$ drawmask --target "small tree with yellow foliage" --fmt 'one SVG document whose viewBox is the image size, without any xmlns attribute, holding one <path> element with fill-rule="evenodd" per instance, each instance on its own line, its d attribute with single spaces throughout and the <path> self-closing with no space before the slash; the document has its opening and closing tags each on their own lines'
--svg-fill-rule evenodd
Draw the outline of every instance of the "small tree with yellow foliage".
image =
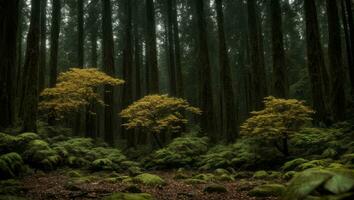
<svg viewBox="0 0 354 200">
<path fill-rule="evenodd" d="M 88 69 L 83 69 L 73 68 L 68 71 L 60 74 L 58 78 L 58 81 L 55 87 L 45 89 L 41 94 L 41 100 L 39 104 L 39 109 L 48 113 L 49 116 L 53 117 L 61 117 L 66 114 L 77 111 L 81 108 L 93 102 L 97 102 L 103 104 L 100 96 L 96 90 L 98 86 L 107 85 L 116 86 L 124 83 L 124 81 L 119 79 L 114 78 L 102 72 L 97 69 L 92 68 Z"/>
<path fill-rule="evenodd" d="M 188 123 L 188 120 L 184 117 L 183 112 L 188 112 L 194 114 L 201 114 L 201 110 L 195 107 L 190 106 L 186 100 L 180 98 L 176 98 L 170 97 L 166 95 L 150 95 L 142 98 L 126 108 L 119 115 L 128 121 L 122 125 L 127 129 L 132 129 L 139 128 L 148 133 L 152 134 L 157 143 L 160 147 L 162 146 L 158 139 L 157 135 L 166 131 L 175 132 L 179 132 L 182 128 L 182 127 Z"/>
<path fill-rule="evenodd" d="M 252 116 L 241 126 L 241 134 L 253 137 L 258 137 L 273 141 L 277 149 L 286 156 L 290 155 L 289 154 L 288 145 L 288 141 L 289 137 L 297 132 L 302 126 L 308 122 L 313 121 L 311 116 L 315 113 L 312 109 L 304 105 L 305 102 L 294 99 L 279 99 L 272 97 L 266 97 L 264 101 L 265 105 L 265 109 L 260 111 L 252 112 Z M 282 148 L 278 143 L 279 140 L 282 141 Z"/>
</svg>

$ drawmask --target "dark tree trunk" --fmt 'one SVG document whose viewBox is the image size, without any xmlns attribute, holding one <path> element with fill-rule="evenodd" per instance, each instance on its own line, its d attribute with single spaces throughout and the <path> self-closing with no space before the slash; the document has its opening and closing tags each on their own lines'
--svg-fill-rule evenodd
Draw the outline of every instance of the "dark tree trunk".
<svg viewBox="0 0 354 200">
<path fill-rule="evenodd" d="M 345 72 L 342 60 L 341 30 L 340 20 L 337 1 L 327 0 L 328 29 L 329 35 L 329 44 L 328 48 L 329 62 L 329 67 L 331 75 L 331 102 L 330 100 L 331 106 L 332 116 L 335 121 L 341 121 L 345 119 L 346 98 L 345 91 L 345 76 L 344 74 Z"/>
<path fill-rule="evenodd" d="M 235 99 L 233 87 L 232 82 L 232 77 L 227 50 L 225 35 L 224 26 L 224 18 L 222 4 L 223 0 L 216 0 L 217 21 L 218 26 L 219 44 L 219 52 L 220 76 L 222 87 L 222 93 L 221 104 L 225 104 L 224 112 L 225 110 L 225 115 L 223 114 L 221 115 L 226 117 L 226 119 L 222 119 L 225 125 L 226 129 L 226 133 L 227 141 L 234 142 L 237 136 L 238 127 L 237 126 L 236 113 L 237 109 L 235 105 Z"/>
<path fill-rule="evenodd" d="M 252 75 L 253 84 L 254 90 L 253 92 L 255 107 L 254 109 L 259 110 L 264 107 L 263 102 L 264 97 L 266 97 L 268 93 L 267 90 L 267 85 L 265 67 L 264 55 L 263 48 L 263 40 L 260 21 L 259 12 L 257 6 L 256 0 L 247 0 L 248 14 L 248 25 L 249 31 L 250 51 L 250 55 Z"/>
<path fill-rule="evenodd" d="M 320 38 L 319 26 L 318 23 L 316 7 L 314 0 L 305 0 L 304 3 L 305 10 L 306 30 L 307 52 L 309 73 L 311 85 L 312 93 L 313 106 L 316 112 L 316 122 L 327 122 L 327 111 L 325 102 L 326 96 L 324 92 L 324 87 L 323 87 L 325 80 L 323 77 L 323 75 L 328 72 L 322 72 L 325 70 L 325 66 Z"/>
<path fill-rule="evenodd" d="M 36 123 L 37 119 L 38 91 L 38 69 L 39 61 L 40 25 L 40 0 L 32 0 L 31 5 L 31 11 L 30 26 L 29 31 L 27 37 L 27 44 L 26 57 L 24 65 L 25 72 L 28 72 L 23 75 L 24 79 L 23 112 L 23 132 L 36 132 L 37 128 Z"/>
<path fill-rule="evenodd" d="M 354 26 L 353 11 L 352 4 L 351 0 L 345 0 L 345 6 L 346 4 L 348 18 L 349 32 L 351 44 L 352 50 L 352 57 L 354 60 Z M 351 86 L 352 92 L 352 96 L 354 96 L 354 65 L 350 66 L 349 67 L 349 73 Z"/>
<path fill-rule="evenodd" d="M 197 32 L 198 42 L 198 53 L 199 51 L 198 58 L 199 80 L 199 104 L 202 111 L 201 120 L 201 128 L 202 132 L 206 134 L 210 137 L 212 141 L 216 141 L 217 137 L 215 133 L 215 120 L 213 104 L 213 97 L 211 79 L 212 79 L 211 74 L 211 68 L 209 56 L 209 51 L 207 37 L 207 33 L 205 17 L 204 12 L 204 4 L 203 0 L 196 0 L 196 14 L 197 26 L 198 34 Z"/>
<path fill-rule="evenodd" d="M 45 82 L 46 66 L 46 24 L 46 14 L 47 0 L 41 0 L 41 8 L 40 21 L 41 25 L 40 42 L 40 50 L 39 77 L 39 84 L 38 82 L 39 88 L 39 93 L 41 93 L 45 87 L 46 81 Z"/>
<path fill-rule="evenodd" d="M 103 42 L 102 46 L 103 50 L 103 71 L 107 74 L 111 76 L 115 76 L 114 57 L 114 46 L 112 26 L 112 9 L 110 0 L 102 0 L 103 5 L 102 12 L 102 18 Z M 105 117 L 104 120 L 104 139 L 108 144 L 113 145 L 114 143 L 114 124 L 117 122 L 114 122 L 114 115 L 116 114 L 114 111 L 114 87 L 107 85 L 104 88 Z"/>
<path fill-rule="evenodd" d="M 83 68 L 84 66 L 84 0 L 78 0 L 77 8 L 77 12 L 78 34 L 78 59 L 77 57 L 78 66 L 76 67 Z"/>
<path fill-rule="evenodd" d="M 133 101 L 133 90 L 134 92 L 133 83 L 133 63 L 132 28 L 132 1 L 130 0 L 125 0 L 124 2 L 125 14 L 124 12 L 125 20 L 125 46 L 123 52 L 123 79 L 125 80 L 125 84 L 123 86 L 122 105 L 122 109 L 124 109 L 128 107 Z M 125 130 L 123 126 L 122 129 L 122 135 L 126 135 L 125 136 L 126 139 L 127 137 L 128 147 L 134 147 L 135 145 L 135 135 L 134 130 Z M 125 123 L 124 121 L 123 119 L 123 123 Z"/>
<path fill-rule="evenodd" d="M 15 82 L 16 78 L 15 77 L 16 72 L 15 70 L 17 54 L 17 41 L 18 37 L 17 32 L 18 23 L 19 1 L 17 0 L 7 1 L 9 0 L 0 0 L 0 25 L 1 29 L 0 34 L 0 131 L 3 129 L 13 125 L 14 121 L 15 109 Z"/>
<path fill-rule="evenodd" d="M 177 96 L 177 91 L 176 72 L 176 64 L 175 53 L 174 40 L 174 36 L 173 31 L 174 33 L 173 24 L 173 9 L 172 0 L 169 0 L 166 2 L 167 6 L 167 33 L 168 43 L 167 41 L 168 47 L 168 60 L 169 68 L 168 66 L 169 78 L 169 92 L 171 96 Z"/>
<path fill-rule="evenodd" d="M 289 92 L 288 77 L 285 57 L 284 44 L 283 40 L 282 19 L 282 12 L 281 7 L 280 0 L 271 0 L 270 2 L 271 18 L 272 40 L 273 62 L 273 69 L 272 92 L 275 97 L 283 98 L 287 98 L 289 96 Z"/>
<path fill-rule="evenodd" d="M 154 1 L 152 0 L 146 0 L 146 11 L 147 15 L 146 17 L 147 23 L 146 21 L 147 27 L 146 34 L 146 56 L 148 79 L 149 84 L 148 85 L 148 93 L 150 94 L 154 94 L 159 93 L 159 79 L 158 75 L 159 73 L 158 69 L 157 56 L 157 46 L 156 35 L 155 10 Z"/>
<path fill-rule="evenodd" d="M 53 0 L 52 16 L 51 29 L 50 48 L 51 48 L 50 55 L 50 60 L 49 64 L 50 68 L 49 85 L 49 87 L 54 87 L 56 84 L 57 79 L 58 63 L 58 55 L 59 37 L 60 31 L 61 11 L 61 0 Z"/>
<path fill-rule="evenodd" d="M 180 46 L 179 29 L 177 12 L 177 5 L 176 0 L 171 0 L 172 2 L 172 14 L 173 32 L 174 38 L 173 43 L 174 41 L 175 60 L 176 64 L 175 63 L 176 69 L 176 86 L 177 96 L 183 98 L 184 96 L 184 85 L 182 69 L 181 58 L 181 50 Z"/>
</svg>

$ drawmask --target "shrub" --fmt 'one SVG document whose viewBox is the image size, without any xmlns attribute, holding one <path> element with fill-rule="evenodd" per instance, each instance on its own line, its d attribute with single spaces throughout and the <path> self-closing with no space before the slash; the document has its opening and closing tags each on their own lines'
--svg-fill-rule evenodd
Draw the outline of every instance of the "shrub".
<svg viewBox="0 0 354 200">
<path fill-rule="evenodd" d="M 195 164 L 199 156 L 207 152 L 208 139 L 206 137 L 188 136 L 190 135 L 174 139 L 171 143 L 164 148 L 156 151 L 148 161 L 146 164 L 146 167 L 165 168 L 178 168 L 184 166 L 191 166 Z"/>
<path fill-rule="evenodd" d="M 161 145 L 157 138 L 157 134 L 160 134 L 164 132 L 168 131 L 173 133 L 181 131 L 188 121 L 185 117 L 183 113 L 188 112 L 194 114 L 200 114 L 201 112 L 199 109 L 191 106 L 189 104 L 186 100 L 178 98 L 169 97 L 166 95 L 149 95 L 135 102 L 127 108 L 123 110 L 120 114 L 121 117 L 128 121 L 122 125 L 127 129 L 132 129 L 139 128 L 146 132 L 151 133 L 160 147 Z"/>
<path fill-rule="evenodd" d="M 0 156 L 0 179 L 14 178 L 15 177 L 19 175 L 24 169 L 24 164 L 22 158 L 19 154 L 15 153 L 9 153 Z"/>
<path fill-rule="evenodd" d="M 266 108 L 260 111 L 252 112 L 252 117 L 247 120 L 241 127 L 241 134 L 253 137 L 261 138 L 266 139 L 272 141 L 280 152 L 287 156 L 289 155 L 288 146 L 288 141 L 289 137 L 295 134 L 303 125 L 312 120 L 311 115 L 315 112 L 307 106 L 305 106 L 303 101 L 292 99 L 287 100 L 285 99 L 277 99 L 273 97 L 267 97 L 264 102 Z M 283 144 L 282 147 L 276 143 L 280 140 Z"/>
</svg>

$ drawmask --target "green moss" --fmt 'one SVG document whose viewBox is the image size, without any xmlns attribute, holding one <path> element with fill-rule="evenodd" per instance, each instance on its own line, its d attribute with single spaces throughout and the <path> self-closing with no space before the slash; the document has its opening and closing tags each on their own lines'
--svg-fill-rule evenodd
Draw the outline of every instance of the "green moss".
<svg viewBox="0 0 354 200">
<path fill-rule="evenodd" d="M 27 133 L 23 133 L 17 136 L 17 142 L 21 144 L 21 145 L 25 145 L 34 140 L 39 140 L 40 138 L 40 136 L 35 133 L 29 132 L 25 132 Z"/>
<path fill-rule="evenodd" d="M 82 177 L 81 173 L 77 171 L 73 170 L 70 171 L 65 174 L 70 177 Z"/>
<path fill-rule="evenodd" d="M 106 159 L 98 159 L 92 162 L 91 167 L 93 169 L 98 171 L 103 170 L 109 170 L 113 169 L 113 163 L 110 159 L 104 158 Z"/>
<path fill-rule="evenodd" d="M 265 171 L 261 170 L 263 171 L 258 171 L 254 173 L 253 178 L 258 179 L 264 179 L 269 177 L 269 174 Z"/>
<path fill-rule="evenodd" d="M 326 148 L 328 149 L 324 150 L 321 156 L 323 158 L 335 158 L 338 154 L 338 153 L 335 149 L 331 148 Z"/>
<path fill-rule="evenodd" d="M 308 160 L 302 158 L 299 158 L 292 160 L 285 163 L 281 168 L 283 171 L 290 171 L 294 170 L 300 165 L 304 163 L 308 162 Z"/>
<path fill-rule="evenodd" d="M 133 178 L 133 181 L 137 183 L 139 183 L 150 186 L 161 186 L 166 185 L 166 182 L 160 177 L 159 176 L 147 173 L 143 173 Z"/>
<path fill-rule="evenodd" d="M 141 168 L 136 166 L 133 166 L 128 168 L 128 172 L 130 176 L 136 176 L 142 174 L 142 172 Z"/>
<path fill-rule="evenodd" d="M 231 175 L 227 174 L 223 174 L 219 176 L 216 176 L 216 180 L 221 181 L 229 181 L 227 182 L 235 181 L 235 178 Z"/>
<path fill-rule="evenodd" d="M 16 195 L 20 193 L 23 190 L 19 181 L 14 179 L 7 179 L 9 180 L 4 180 L 0 181 L 0 195 Z"/>
<path fill-rule="evenodd" d="M 313 160 L 308 162 L 307 162 L 300 165 L 296 168 L 296 169 L 301 171 L 312 168 L 323 167 L 328 166 L 328 162 L 324 160 Z"/>
<path fill-rule="evenodd" d="M 208 193 L 226 193 L 227 191 L 227 189 L 222 185 L 217 184 L 214 184 L 206 186 L 203 190 L 203 192 Z"/>
<path fill-rule="evenodd" d="M 282 177 L 283 179 L 288 180 L 292 179 L 297 172 L 295 171 L 289 171 L 285 173 Z"/>
<path fill-rule="evenodd" d="M 131 193 L 113 193 L 113 194 L 109 196 L 104 198 L 104 200 L 152 200 L 154 199 L 150 194 L 144 193 L 137 194 Z"/>
<path fill-rule="evenodd" d="M 207 173 L 203 174 L 198 174 L 192 177 L 193 179 L 197 179 L 206 181 L 209 182 L 207 181 L 211 181 L 215 180 L 215 175 L 210 173 Z"/>
<path fill-rule="evenodd" d="M 248 193 L 250 196 L 259 197 L 266 197 L 275 196 L 279 196 L 283 195 L 286 189 L 285 186 L 284 186 L 280 184 L 266 184 L 264 185 L 258 186 L 254 188 Z"/>
<path fill-rule="evenodd" d="M 16 137 L 3 133 L 0 132 L 0 154 L 7 153 L 13 151 L 15 149 L 16 141 Z"/>
<path fill-rule="evenodd" d="M 213 172 L 217 175 L 224 175 L 224 174 L 228 175 L 231 173 L 225 169 L 219 168 L 217 169 Z"/>
</svg>

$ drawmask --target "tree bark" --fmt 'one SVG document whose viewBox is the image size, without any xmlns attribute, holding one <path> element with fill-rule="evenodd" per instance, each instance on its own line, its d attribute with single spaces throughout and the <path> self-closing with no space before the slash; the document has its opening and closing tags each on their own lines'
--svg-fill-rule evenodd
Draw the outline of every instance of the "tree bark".
<svg viewBox="0 0 354 200">
<path fill-rule="evenodd" d="M 249 30 L 250 52 L 251 68 L 252 72 L 252 76 L 254 91 L 253 93 L 255 106 L 253 109 L 260 110 L 264 107 L 263 102 L 264 98 L 266 97 L 268 93 L 265 68 L 264 54 L 263 45 L 263 40 L 260 21 L 259 22 L 260 17 L 258 16 L 259 10 L 258 12 L 256 0 L 247 0 L 248 14 L 248 26 Z"/>
<path fill-rule="evenodd" d="M 50 66 L 49 87 L 55 87 L 57 79 L 58 57 L 58 53 L 59 37 L 60 31 L 61 11 L 61 0 L 53 0 L 52 17 L 51 27 L 51 31 L 50 48 L 51 46 L 50 59 L 49 66 Z"/>
<path fill-rule="evenodd" d="M 289 89 L 287 69 L 285 57 L 282 24 L 282 11 L 281 7 L 280 0 L 270 0 L 271 20 L 272 45 L 273 57 L 273 73 L 272 88 L 273 92 L 272 92 L 275 97 L 283 98 L 287 98 L 289 95 Z"/>
<path fill-rule="evenodd" d="M 17 55 L 17 34 L 19 5 L 19 0 L 7 1 L 9 0 L 0 0 L 0 25 L 1 29 L 0 34 L 0 95 L 0 131 L 14 124 L 15 108 L 15 85 L 16 75 L 15 67 Z"/>
<path fill-rule="evenodd" d="M 226 117 L 226 119 L 222 119 L 226 128 L 226 136 L 228 142 L 234 142 L 237 136 L 238 129 L 237 125 L 236 114 L 235 98 L 234 93 L 232 82 L 232 78 L 231 69 L 229 62 L 229 58 L 228 56 L 225 36 L 224 25 L 224 20 L 222 0 L 216 0 L 217 23 L 218 27 L 219 45 L 219 54 L 220 76 L 222 86 L 222 90 L 221 103 L 225 105 L 225 110 L 224 108 L 225 114 L 220 115 Z"/>
<path fill-rule="evenodd" d="M 354 23 L 353 15 L 352 4 L 351 0 L 345 0 L 345 2 L 348 18 L 349 32 L 351 44 L 352 50 L 352 58 L 354 59 Z M 352 66 L 349 66 L 349 73 L 351 85 L 352 96 L 354 97 L 354 65 L 350 65 Z"/>
<path fill-rule="evenodd" d="M 146 0 L 146 14 L 147 14 L 146 18 L 147 22 L 146 21 L 147 26 L 146 35 L 146 56 L 148 79 L 149 82 L 148 87 L 148 93 L 151 94 L 155 94 L 159 93 L 159 79 L 158 75 L 159 73 L 158 69 L 157 54 L 156 28 L 155 17 L 155 10 L 154 1 L 152 0 Z"/>
<path fill-rule="evenodd" d="M 46 16 L 47 0 L 41 0 L 41 8 L 40 21 L 41 25 L 40 42 L 40 50 L 39 77 L 39 93 L 41 93 L 45 87 L 46 82 L 45 78 L 46 70 L 46 27 Z"/>
<path fill-rule="evenodd" d="M 328 56 L 329 54 L 329 67 L 331 74 L 331 106 L 332 114 L 334 121 L 341 121 L 345 119 L 346 100 L 345 89 L 345 76 L 344 74 L 345 72 L 342 60 L 341 30 L 340 20 L 337 1 L 327 0 L 328 29 L 329 37 Z"/>
<path fill-rule="evenodd" d="M 320 38 L 319 26 L 318 23 L 316 5 L 314 0 L 305 0 L 304 3 L 305 10 L 306 32 L 307 49 L 308 65 L 309 73 L 311 85 L 312 93 L 313 106 L 316 112 L 316 122 L 327 122 L 327 111 L 325 102 L 326 98 L 323 86 L 326 78 L 323 77 L 326 72 L 325 66 Z"/>
<path fill-rule="evenodd" d="M 169 68 L 168 66 L 169 78 L 169 92 L 171 96 L 177 96 L 177 91 L 176 72 L 176 66 L 175 51 L 174 42 L 173 15 L 173 9 L 172 0 L 169 0 L 166 2 L 167 6 L 167 33 L 168 43 L 167 41 L 168 47 L 168 61 Z"/>
<path fill-rule="evenodd" d="M 197 32 L 198 40 L 198 52 L 199 52 L 198 56 L 199 82 L 199 104 L 202 111 L 201 119 L 201 129 L 203 133 L 208 135 L 213 142 L 217 140 L 217 137 L 215 133 L 215 120 L 213 104 L 213 96 L 211 80 L 212 79 L 211 74 L 211 68 L 209 56 L 209 51 L 207 37 L 206 23 L 205 19 L 204 10 L 204 4 L 203 0 L 195 0 L 196 5 L 196 14 L 197 26 L 198 34 Z"/>
<path fill-rule="evenodd" d="M 39 39 L 40 31 L 40 0 L 31 0 L 31 11 L 30 26 L 29 31 L 27 37 L 27 44 L 26 57 L 24 67 L 26 74 L 23 75 L 24 79 L 23 112 L 23 132 L 36 132 L 37 130 L 36 121 L 37 123 L 38 89 L 38 75 L 39 53 L 39 49 L 40 37 Z"/>
<path fill-rule="evenodd" d="M 112 9 L 110 0 L 102 0 L 103 5 L 102 12 L 102 22 L 103 38 L 102 42 L 103 42 L 102 46 L 103 50 L 103 71 L 107 74 L 111 76 L 115 76 L 114 57 L 114 46 L 112 26 Z M 114 115 L 116 114 L 114 111 L 114 87 L 105 84 L 104 89 L 105 116 L 104 121 L 104 139 L 108 144 L 113 145 L 114 143 L 114 124 L 117 122 L 114 122 Z"/>
</svg>

